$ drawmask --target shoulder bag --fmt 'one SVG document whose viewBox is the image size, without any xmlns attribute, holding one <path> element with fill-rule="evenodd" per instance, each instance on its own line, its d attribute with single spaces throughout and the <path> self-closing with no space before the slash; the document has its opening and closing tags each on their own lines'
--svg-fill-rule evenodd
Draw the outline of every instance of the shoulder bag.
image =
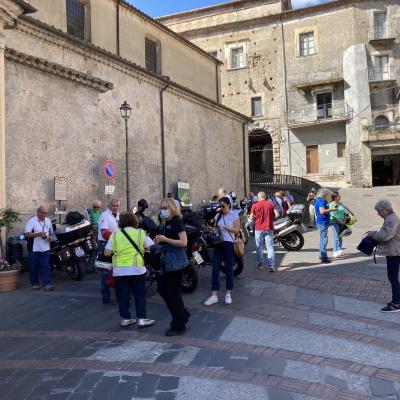
<svg viewBox="0 0 400 400">
<path fill-rule="evenodd" d="M 223 235 L 220 229 L 215 230 L 217 231 L 208 232 L 205 236 L 205 240 L 211 245 L 218 245 L 223 243 L 224 241 Z M 218 227 L 218 223 L 221 218 L 222 214 L 220 213 L 216 221 Z"/>
<path fill-rule="evenodd" d="M 235 254 L 237 257 L 241 257 L 243 256 L 245 251 L 243 242 L 242 241 L 239 237 L 233 237 L 231 233 L 228 231 L 227 231 L 231 237 L 233 241 L 234 245 L 234 250 Z M 223 216 L 224 224 L 226 225 L 224 217 Z"/>
</svg>

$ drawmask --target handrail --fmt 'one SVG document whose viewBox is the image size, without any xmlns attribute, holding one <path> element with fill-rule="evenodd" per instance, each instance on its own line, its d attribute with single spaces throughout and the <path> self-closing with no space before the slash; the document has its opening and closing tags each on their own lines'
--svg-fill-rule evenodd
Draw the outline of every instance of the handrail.
<svg viewBox="0 0 400 400">
<path fill-rule="evenodd" d="M 398 71 L 396 67 L 394 66 L 387 66 L 385 67 L 372 67 L 368 69 L 368 77 L 369 81 L 379 81 L 396 80 L 398 75 Z"/>
<path fill-rule="evenodd" d="M 307 122 L 328 120 L 345 119 L 349 117 L 349 111 L 347 106 L 345 102 L 335 102 L 332 104 L 327 104 L 319 106 L 310 107 L 306 107 L 299 109 L 290 110 L 288 114 L 288 118 L 289 124 L 303 123 Z"/>
<path fill-rule="evenodd" d="M 395 26 L 391 25 L 385 25 L 383 26 L 375 26 L 370 28 L 369 33 L 369 39 L 372 40 L 395 39 L 397 36 L 397 30 Z"/>
</svg>

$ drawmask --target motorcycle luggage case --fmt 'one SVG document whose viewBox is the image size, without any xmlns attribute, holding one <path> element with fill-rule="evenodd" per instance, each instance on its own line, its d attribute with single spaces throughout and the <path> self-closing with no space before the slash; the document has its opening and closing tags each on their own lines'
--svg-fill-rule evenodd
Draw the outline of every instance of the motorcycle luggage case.
<svg viewBox="0 0 400 400">
<path fill-rule="evenodd" d="M 295 220 L 302 219 L 302 218 L 304 211 L 304 205 L 302 204 L 295 204 L 290 207 L 287 212 L 287 216 L 292 220 Z"/>
<path fill-rule="evenodd" d="M 277 230 L 283 229 L 285 227 L 291 224 L 291 222 L 289 218 L 280 218 L 274 222 L 274 229 Z"/>
<path fill-rule="evenodd" d="M 88 221 L 85 220 L 75 225 L 63 225 L 57 229 L 55 233 L 59 241 L 63 244 L 67 244 L 79 239 L 85 237 L 92 232 L 92 224 Z"/>
</svg>

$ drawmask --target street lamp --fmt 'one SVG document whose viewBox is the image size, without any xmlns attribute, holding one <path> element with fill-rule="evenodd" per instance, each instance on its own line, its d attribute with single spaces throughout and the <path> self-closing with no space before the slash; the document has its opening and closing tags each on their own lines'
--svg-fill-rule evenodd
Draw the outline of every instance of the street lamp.
<svg viewBox="0 0 400 400">
<path fill-rule="evenodd" d="M 130 199 L 129 178 L 129 156 L 128 135 L 128 119 L 130 118 L 132 109 L 129 104 L 125 100 L 124 102 L 120 108 L 121 117 L 124 119 L 125 123 L 125 127 L 126 161 L 126 196 L 127 210 L 129 213 L 130 209 Z"/>
</svg>

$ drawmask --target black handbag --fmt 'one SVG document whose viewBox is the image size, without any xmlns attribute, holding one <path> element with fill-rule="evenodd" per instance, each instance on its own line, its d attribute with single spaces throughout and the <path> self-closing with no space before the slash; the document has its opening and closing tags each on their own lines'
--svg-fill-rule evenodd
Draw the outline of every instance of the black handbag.
<svg viewBox="0 0 400 400">
<path fill-rule="evenodd" d="M 214 246 L 222 244 L 224 242 L 224 238 L 221 230 L 219 229 L 217 230 L 208 232 L 204 235 L 204 239 L 205 239 L 207 243 Z M 216 221 L 217 227 L 219 221 L 222 217 L 222 214 L 220 213 Z"/>
<path fill-rule="evenodd" d="M 372 237 L 367 236 L 367 232 L 362 238 L 362 239 L 358 246 L 357 245 L 357 250 L 370 257 L 373 253 L 374 255 L 374 260 L 376 264 L 376 253 L 378 245 L 378 242 L 371 238 Z"/>
</svg>

